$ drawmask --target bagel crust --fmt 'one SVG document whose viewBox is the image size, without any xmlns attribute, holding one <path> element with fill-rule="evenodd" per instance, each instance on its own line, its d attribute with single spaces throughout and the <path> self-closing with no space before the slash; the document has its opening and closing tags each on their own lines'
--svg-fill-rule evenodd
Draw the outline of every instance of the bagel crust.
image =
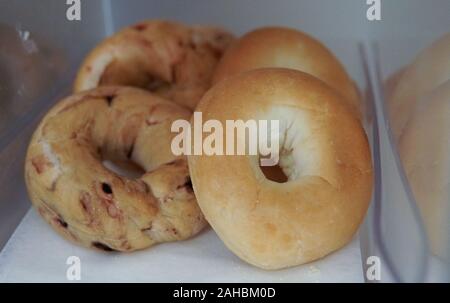
<svg viewBox="0 0 450 303">
<path fill-rule="evenodd" d="M 124 29 L 100 43 L 87 57 L 79 70 L 74 86 L 74 91 L 78 92 L 104 85 L 126 85 L 144 88 L 193 110 L 204 92 L 209 89 L 212 75 L 218 61 L 229 44 L 233 40 L 233 36 L 227 32 L 218 28 L 202 26 L 193 26 L 189 27 L 178 23 L 159 20 L 152 20 L 139 23 Z"/>
<path fill-rule="evenodd" d="M 84 246 L 110 251 L 131 251 L 144 248 L 160 242 L 186 239 L 198 233 L 206 224 L 192 191 L 186 158 L 173 156 L 170 150 L 172 135 L 170 129 L 173 120 L 190 118 L 190 111 L 138 88 L 112 87 L 105 86 L 68 97 L 55 105 L 43 119 L 34 134 L 28 149 L 25 167 L 25 178 L 31 201 L 45 220 L 57 231 L 65 237 Z M 144 174 L 136 179 L 126 178 L 111 171 L 103 165 L 104 159 L 133 162 L 145 170 Z"/>
<path fill-rule="evenodd" d="M 223 123 L 227 120 L 280 120 L 280 160 L 279 165 L 288 178 L 286 183 L 277 183 L 266 178 L 259 167 L 259 156 L 188 156 L 189 167 L 195 193 L 199 204 L 207 220 L 227 246 L 238 256 L 249 263 L 264 269 L 278 269 L 298 265 L 318 259 L 342 247 L 351 240 L 363 219 L 371 199 L 373 176 L 369 144 L 360 122 L 342 102 L 342 97 L 321 81 L 305 73 L 290 69 L 271 68 L 250 71 L 220 82 L 204 95 L 196 110 L 203 112 L 203 119 L 217 119 Z"/>
<path fill-rule="evenodd" d="M 275 67 L 295 69 L 312 75 L 323 81 L 340 93 L 344 96 L 353 111 L 359 116 L 361 115 L 361 103 L 356 86 L 351 79 L 343 66 L 339 61 L 327 47 L 317 40 L 303 32 L 293 29 L 281 27 L 263 27 L 250 32 L 232 43 L 225 53 L 218 65 L 213 78 L 213 84 L 231 76 L 253 69 Z"/>
</svg>

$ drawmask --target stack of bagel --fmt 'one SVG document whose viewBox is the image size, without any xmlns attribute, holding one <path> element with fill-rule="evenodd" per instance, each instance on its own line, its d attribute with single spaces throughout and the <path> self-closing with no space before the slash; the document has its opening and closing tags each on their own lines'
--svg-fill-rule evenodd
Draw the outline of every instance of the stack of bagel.
<svg viewBox="0 0 450 303">
<path fill-rule="evenodd" d="M 152 20 L 127 27 L 101 43 L 87 56 L 80 68 L 74 84 L 74 94 L 57 103 L 41 121 L 30 142 L 25 167 L 25 177 L 31 201 L 45 220 L 64 237 L 85 246 L 108 251 L 131 251 L 145 248 L 157 243 L 187 239 L 199 233 L 209 223 L 228 248 L 245 261 L 261 268 L 276 269 L 302 264 L 322 257 L 342 247 L 350 241 L 357 230 L 369 205 L 372 189 L 372 165 L 369 146 L 361 121 L 361 101 L 356 87 L 340 62 L 323 44 L 308 35 L 293 29 L 274 27 L 257 29 L 237 39 L 223 29 L 203 26 L 189 26 L 170 21 Z M 280 160 L 277 168 L 261 169 L 257 156 L 247 155 L 233 156 L 203 155 L 175 156 L 171 150 L 171 142 L 175 135 L 171 130 L 172 123 L 179 119 L 190 120 L 193 111 L 202 112 L 204 120 L 280 120 Z M 108 169 L 104 164 L 106 160 L 118 163 L 132 163 L 143 170 L 138 178 L 126 177 Z"/>
<path fill-rule="evenodd" d="M 448 235 L 450 231 L 450 59 L 450 34 L 446 34 L 424 50 L 407 66 L 391 80 L 391 90 L 387 106 L 392 132 L 397 143 L 399 152 L 407 179 L 418 204 L 428 236 L 431 252 L 435 255 L 448 260 L 449 256 L 450 239 Z"/>
</svg>

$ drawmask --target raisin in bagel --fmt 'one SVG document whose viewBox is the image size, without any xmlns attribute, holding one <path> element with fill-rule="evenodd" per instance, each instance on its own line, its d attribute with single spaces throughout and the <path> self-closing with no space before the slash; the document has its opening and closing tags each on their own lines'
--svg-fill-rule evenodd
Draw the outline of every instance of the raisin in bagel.
<svg viewBox="0 0 450 303">
<path fill-rule="evenodd" d="M 172 121 L 176 119 L 189 119 L 190 111 L 138 88 L 102 87 L 71 96 L 56 104 L 43 119 L 34 134 L 28 149 L 25 167 L 26 183 L 32 202 L 47 222 L 63 236 L 82 245 L 106 250 L 129 251 L 145 248 L 159 242 L 186 239 L 198 233 L 206 224 L 192 191 L 186 158 L 174 157 L 170 149 L 172 135 L 170 129 Z M 125 178 L 107 169 L 103 164 L 104 159 L 119 161 L 132 161 L 146 171 L 140 178 L 134 179 Z"/>
<path fill-rule="evenodd" d="M 320 79 L 343 95 L 356 114 L 360 116 L 361 108 L 358 92 L 355 85 L 338 59 L 322 43 L 310 36 L 300 31 L 294 29 L 279 27 L 265 27 L 250 32 L 234 42 L 228 49 L 219 63 L 213 78 L 214 83 L 226 78 L 237 74 L 241 72 L 259 68 L 272 67 L 276 67 L 296 69 L 312 75 Z"/>
<path fill-rule="evenodd" d="M 305 73 L 289 69 L 255 69 L 220 82 L 207 92 L 196 109 L 202 112 L 204 121 L 215 118 L 225 125 L 225 120 L 280 120 L 280 160 L 279 165 L 288 178 L 287 182 L 279 183 L 268 180 L 259 168 L 259 156 L 218 156 L 196 155 L 188 156 L 190 174 L 198 202 L 207 220 L 227 246 L 243 260 L 264 269 L 277 269 L 297 265 L 318 259 L 342 247 L 351 240 L 362 220 L 368 207 L 372 189 L 372 166 L 368 142 L 360 122 L 342 101 L 342 97 L 321 81 Z"/>
<path fill-rule="evenodd" d="M 78 73 L 74 87 L 76 92 L 97 87 L 101 85 L 127 85 L 145 88 L 188 108 L 193 109 L 203 94 L 210 86 L 212 74 L 217 63 L 223 52 L 233 38 L 230 34 L 221 29 L 210 27 L 193 26 L 189 27 L 173 22 L 155 20 L 143 22 L 126 28 L 101 43 L 87 56 Z"/>
</svg>

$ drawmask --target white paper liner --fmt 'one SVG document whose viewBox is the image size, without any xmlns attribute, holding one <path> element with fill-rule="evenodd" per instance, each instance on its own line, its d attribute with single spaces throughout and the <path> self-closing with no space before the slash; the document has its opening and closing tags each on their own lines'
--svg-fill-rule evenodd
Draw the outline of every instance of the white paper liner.
<svg viewBox="0 0 450 303">
<path fill-rule="evenodd" d="M 364 282 L 359 241 L 357 236 L 344 248 L 316 262 L 279 271 L 267 271 L 256 268 L 243 262 L 226 248 L 211 228 L 190 240 L 179 242 L 161 244 L 146 250 L 127 254 L 98 252 L 74 245 L 56 234 L 39 216 L 34 209 L 31 209 L 20 224 L 0 255 L 0 282 L 70 282 L 65 275 L 69 267 L 66 263 L 68 256 L 78 256 L 81 261 L 81 282 Z"/>
</svg>

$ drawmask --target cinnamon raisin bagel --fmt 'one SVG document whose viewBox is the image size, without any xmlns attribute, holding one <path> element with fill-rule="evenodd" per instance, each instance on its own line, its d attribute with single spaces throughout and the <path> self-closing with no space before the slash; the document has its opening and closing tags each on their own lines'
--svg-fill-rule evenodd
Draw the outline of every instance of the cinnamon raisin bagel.
<svg viewBox="0 0 450 303">
<path fill-rule="evenodd" d="M 186 158 L 173 156 L 170 149 L 172 134 L 170 129 L 173 119 L 189 119 L 190 111 L 138 88 L 114 87 L 102 87 L 71 96 L 56 104 L 43 119 L 34 134 L 28 149 L 25 167 L 26 183 L 31 201 L 47 222 L 63 236 L 82 245 L 106 250 L 131 251 L 144 248 L 160 242 L 186 239 L 198 233 L 206 224 L 192 191 Z M 146 171 L 141 177 L 134 179 L 123 177 L 106 168 L 103 164 L 104 159 L 119 161 L 132 161 Z"/>
<path fill-rule="evenodd" d="M 232 43 L 219 63 L 213 78 L 213 82 L 216 83 L 221 80 L 245 71 L 259 68 L 274 67 L 289 68 L 299 70 L 317 77 L 342 94 L 347 102 L 358 115 L 360 115 L 361 109 L 361 102 L 355 85 L 340 62 L 327 47 L 317 40 L 303 32 L 293 29 L 281 27 L 265 27 L 257 29 L 246 34 Z"/>
<path fill-rule="evenodd" d="M 225 125 L 227 120 L 278 120 L 280 125 L 279 134 L 279 165 L 288 178 L 287 182 L 279 183 L 266 179 L 260 168 L 260 157 L 256 155 L 222 156 L 194 155 L 188 156 L 189 168 L 195 193 L 199 204 L 207 220 L 227 246 L 240 258 L 258 267 L 266 269 L 278 269 L 297 265 L 321 258 L 347 244 L 352 238 L 363 219 L 371 198 L 373 176 L 370 151 L 367 139 L 360 122 L 345 104 L 341 95 L 318 79 L 305 73 L 290 69 L 270 68 L 250 71 L 221 81 L 207 92 L 196 109 L 202 112 L 204 121 L 215 119 Z"/>
<path fill-rule="evenodd" d="M 158 20 L 144 22 L 125 28 L 101 43 L 87 56 L 78 73 L 74 87 L 75 92 L 91 89 L 103 85 L 126 85 L 144 88 L 186 107 L 193 109 L 205 91 L 209 88 L 213 71 L 221 55 L 233 38 L 231 34 L 219 28 L 200 26 L 193 26 L 189 27 L 178 23 Z"/>
</svg>

